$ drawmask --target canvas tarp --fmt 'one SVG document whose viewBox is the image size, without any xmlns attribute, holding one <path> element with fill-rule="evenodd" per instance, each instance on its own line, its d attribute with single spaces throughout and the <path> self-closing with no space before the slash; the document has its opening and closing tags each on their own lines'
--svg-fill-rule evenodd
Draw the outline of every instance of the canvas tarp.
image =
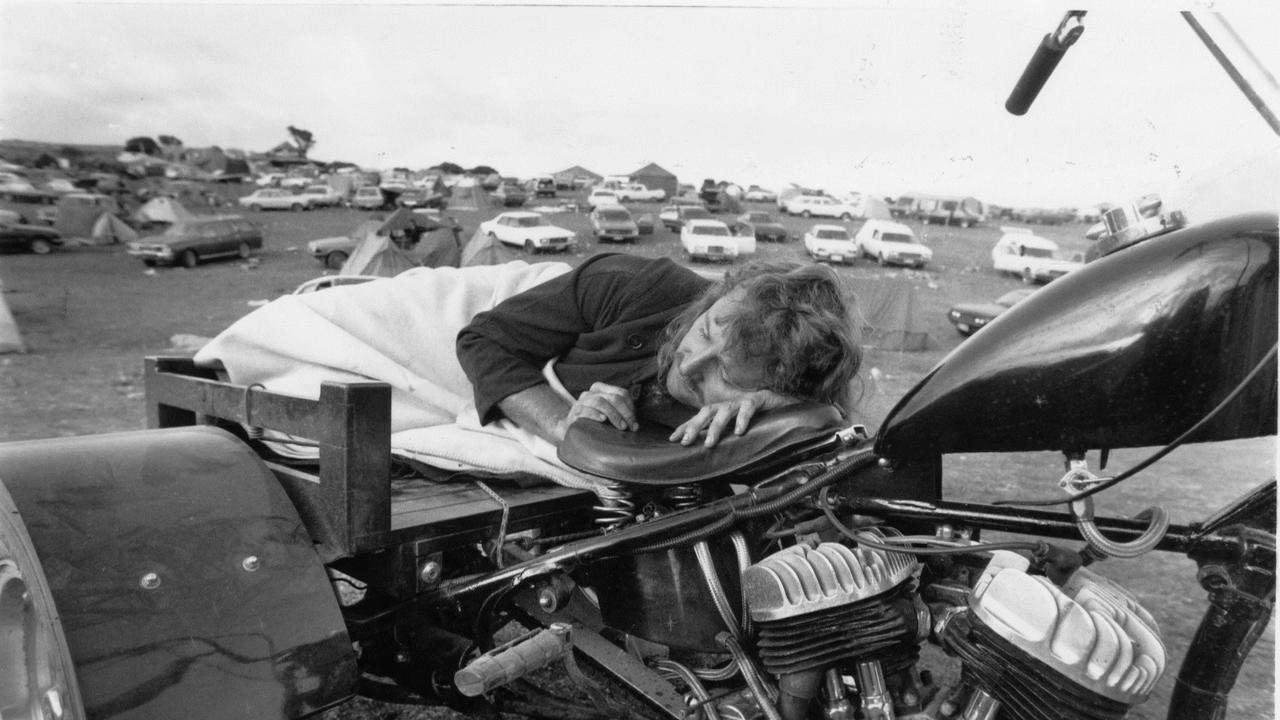
<svg viewBox="0 0 1280 720">
<path fill-rule="evenodd" d="M 0 354 L 11 353 L 25 353 L 26 351 L 16 320 L 12 314 L 4 297 L 2 281 L 0 284 Z"/>
<path fill-rule="evenodd" d="M 881 349 L 913 352 L 934 349 L 939 344 L 929 334 L 922 318 L 914 285 L 908 279 L 882 277 L 859 280 L 856 285 L 855 293 L 863 322 L 863 343 L 869 347 Z"/>
<path fill-rule="evenodd" d="M 159 196 L 151 199 L 134 211 L 133 217 L 135 221 L 141 224 L 160 223 L 172 224 L 191 217 L 192 213 L 177 199 L 165 196 Z"/>
</svg>

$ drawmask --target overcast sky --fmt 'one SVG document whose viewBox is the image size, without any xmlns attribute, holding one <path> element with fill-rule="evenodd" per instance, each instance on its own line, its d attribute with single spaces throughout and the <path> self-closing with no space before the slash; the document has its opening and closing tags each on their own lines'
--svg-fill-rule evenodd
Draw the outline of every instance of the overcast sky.
<svg viewBox="0 0 1280 720">
<path fill-rule="evenodd" d="M 1099 3 L 1084 20 L 1086 29 L 1026 116 L 1011 116 L 1002 105 L 1041 37 L 1057 25 L 1065 5 L 1029 2 L 925 2 L 836 6 L 639 7 L 400 4 L 320 5 L 18 3 L 0 0 L 0 137 L 61 142 L 120 143 L 136 135 L 174 134 L 190 145 L 265 150 L 285 140 L 291 123 L 315 133 L 312 157 L 373 167 L 489 164 L 505 174 L 525 176 L 581 165 L 600 174 L 624 174 L 653 161 L 695 184 L 708 177 L 776 188 L 791 183 L 892 196 L 910 190 L 971 195 L 998 204 L 1060 206 L 1123 200 L 1188 177 L 1232 174 L 1251 158 L 1276 156 L 1280 141 L 1167 3 Z M 1228 19 L 1272 72 L 1280 71 L 1280 2 L 1228 4 Z"/>
</svg>

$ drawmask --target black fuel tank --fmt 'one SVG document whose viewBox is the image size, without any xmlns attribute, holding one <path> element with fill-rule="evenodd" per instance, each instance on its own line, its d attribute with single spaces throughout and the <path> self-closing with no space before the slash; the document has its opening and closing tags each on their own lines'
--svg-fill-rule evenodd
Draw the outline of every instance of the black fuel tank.
<svg viewBox="0 0 1280 720">
<path fill-rule="evenodd" d="M 1277 339 L 1277 214 L 1265 213 L 1231 217 L 1157 236 L 1091 263 L 1041 289 L 956 348 L 895 406 L 884 422 L 876 442 L 877 452 L 886 457 L 916 457 L 959 452 L 999 452 L 1139 447 L 1166 444 L 1214 408 L 1270 351 Z M 1191 441 L 1202 442 L 1275 434 L 1277 418 L 1276 366 L 1273 359 L 1247 389 Z"/>
</svg>

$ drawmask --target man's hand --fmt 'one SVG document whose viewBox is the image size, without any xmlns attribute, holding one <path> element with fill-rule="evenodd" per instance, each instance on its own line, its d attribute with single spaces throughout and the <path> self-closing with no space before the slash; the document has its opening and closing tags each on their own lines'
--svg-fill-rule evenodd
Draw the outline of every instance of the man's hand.
<svg viewBox="0 0 1280 720">
<path fill-rule="evenodd" d="M 757 390 L 732 400 L 713 403 L 702 407 L 696 415 L 676 428 L 669 437 L 669 441 L 677 441 L 686 446 L 693 444 L 699 435 L 705 432 L 704 446 L 712 447 L 720 440 L 728 426 L 733 422 L 733 434 L 740 435 L 744 434 L 757 412 L 795 404 L 798 400 L 767 390 Z"/>
<path fill-rule="evenodd" d="M 634 401 L 626 389 L 597 381 L 586 391 L 581 394 L 572 406 L 565 420 L 566 427 L 580 417 L 602 422 L 606 422 L 619 429 L 634 431 L 639 429 Z"/>
</svg>

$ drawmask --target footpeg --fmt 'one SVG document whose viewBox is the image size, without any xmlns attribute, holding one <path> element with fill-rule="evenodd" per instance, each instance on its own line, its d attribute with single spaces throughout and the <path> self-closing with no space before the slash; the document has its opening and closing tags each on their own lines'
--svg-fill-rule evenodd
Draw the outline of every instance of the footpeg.
<svg viewBox="0 0 1280 720">
<path fill-rule="evenodd" d="M 566 623 L 554 623 L 546 629 L 536 630 L 502 645 L 477 658 L 455 673 L 454 684 L 463 696 L 475 697 L 492 691 L 563 658 L 572 651 L 571 626 Z"/>
</svg>

